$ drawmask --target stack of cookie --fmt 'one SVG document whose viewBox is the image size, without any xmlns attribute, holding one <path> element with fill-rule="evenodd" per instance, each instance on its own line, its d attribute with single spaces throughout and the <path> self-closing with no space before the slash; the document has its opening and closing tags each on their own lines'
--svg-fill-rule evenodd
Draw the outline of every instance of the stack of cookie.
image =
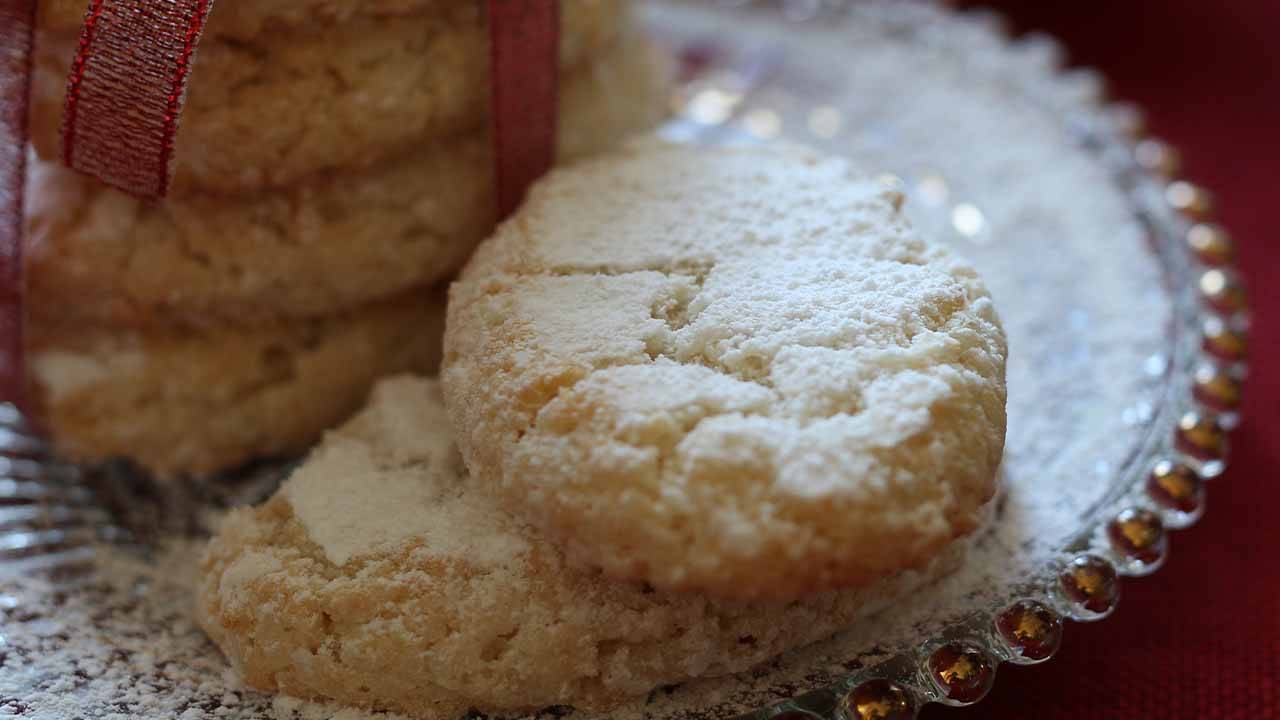
<svg viewBox="0 0 1280 720">
<path fill-rule="evenodd" d="M 401 370 L 431 370 L 438 360 L 444 299 L 439 290 L 493 226 L 487 30 L 481 1 L 395 0 L 355 3 L 309 0 L 286 3 L 223 0 L 207 25 L 178 137 L 171 197 L 158 204 L 144 204 L 56 166 L 63 90 L 84 0 L 43 2 L 32 123 L 36 154 L 29 197 L 30 356 L 36 408 L 63 453 L 82 462 L 123 456 L 160 475 L 206 474 L 259 456 L 296 452 L 357 407 L 377 377 Z M 665 74 L 660 57 L 631 31 L 626 3 L 615 0 L 565 0 L 562 12 L 560 158 L 589 154 L 657 121 L 663 109 Z"/>
</svg>

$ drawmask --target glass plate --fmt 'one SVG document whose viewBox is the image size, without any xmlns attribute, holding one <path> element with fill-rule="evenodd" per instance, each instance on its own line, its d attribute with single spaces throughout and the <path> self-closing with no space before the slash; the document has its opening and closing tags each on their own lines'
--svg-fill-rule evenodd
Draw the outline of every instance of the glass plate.
<svg viewBox="0 0 1280 720">
<path fill-rule="evenodd" d="M 1227 429 L 1235 422 L 1247 322 L 1225 235 L 1205 220 L 1209 196 L 1194 185 L 1172 179 L 1174 152 L 1142 134 L 1133 110 L 1106 103 L 1096 74 L 1063 71 L 1059 47 L 1046 37 L 1007 38 L 997 18 L 923 2 L 802 0 L 779 3 L 687 4 L 668 0 L 645 5 L 645 21 L 682 61 L 683 78 L 666 136 L 694 143 L 799 142 L 849 157 L 907 194 L 909 211 L 922 231 L 974 261 L 988 281 L 1009 334 L 1009 429 L 1002 490 L 990 526 L 971 541 L 961 570 L 829 641 L 785 655 L 751 672 L 658 690 L 609 717 L 720 718 L 736 715 L 908 719 L 925 703 L 971 704 L 987 693 L 1000 662 L 1034 663 L 1056 650 L 1065 620 L 1105 618 L 1118 602 L 1119 577 L 1155 571 L 1168 552 L 1168 531 L 1192 524 L 1204 507 L 1203 481 L 1223 470 Z M 88 470 L 57 462 L 11 410 L 0 420 L 0 715 L 33 718 L 352 718 L 364 715 L 246 690 L 191 621 L 191 591 L 199 545 L 223 508 L 266 498 L 288 467 L 265 465 L 197 486 L 160 486 L 122 466 Z M 569 708 L 551 708 L 538 715 L 572 716 Z"/>
</svg>

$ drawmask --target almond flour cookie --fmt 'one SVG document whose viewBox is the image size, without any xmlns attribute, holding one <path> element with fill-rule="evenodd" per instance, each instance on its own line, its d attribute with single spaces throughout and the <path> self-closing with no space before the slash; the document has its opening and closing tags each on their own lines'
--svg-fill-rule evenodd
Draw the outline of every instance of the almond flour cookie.
<svg viewBox="0 0 1280 720">
<path fill-rule="evenodd" d="M 36 314 L 76 317 L 85 322 L 194 324 L 223 321 L 260 322 L 274 318 L 324 315 L 451 277 L 493 225 L 492 162 L 488 133 L 477 133 L 423 146 L 403 159 L 363 171 L 329 174 L 297 187 L 233 201 L 201 195 L 171 198 L 158 204 L 145 204 L 50 163 L 33 163 L 28 205 L 28 280 Z M 611 52 L 608 58 L 577 73 L 562 94 L 560 157 L 577 157 L 605 149 L 631 133 L 653 126 L 663 113 L 669 70 L 665 57 L 640 41 Z"/>
<path fill-rule="evenodd" d="M 903 568 L 920 566 L 953 539 L 974 529 L 983 506 L 993 495 L 1005 431 L 1005 339 L 986 289 L 971 267 L 915 235 L 900 209 L 902 198 L 871 179 L 851 176 L 845 164 L 784 147 L 704 151 L 647 140 L 616 154 L 556 172 L 536 186 L 522 210 L 482 245 L 451 290 L 443 385 L 463 456 L 480 483 L 502 496 L 508 507 L 546 531 L 576 561 L 665 589 L 696 590 L 726 597 L 790 599 L 825 589 L 861 586 Z"/>
<path fill-rule="evenodd" d="M 489 44 L 482 2 L 471 0 L 407 17 L 362 19 L 306 33 L 270 33 L 257 40 L 222 41 L 212 37 L 202 41 L 179 130 L 174 161 L 173 194 L 187 194 L 192 188 L 226 194 L 244 194 L 290 185 L 320 171 L 366 168 L 461 132 L 475 132 L 487 125 L 489 91 Z M 567 83 L 573 69 L 589 67 L 616 45 L 627 23 L 629 3 L 617 1 L 564 0 L 561 64 Z M 40 38 L 33 104 L 32 134 L 42 159 L 58 158 L 60 116 L 75 36 L 45 36 Z M 215 19 L 224 8 L 218 5 L 211 14 Z"/>
<path fill-rule="evenodd" d="M 494 497 L 468 482 L 435 381 L 401 376 L 378 385 L 369 407 L 344 427 L 330 434 L 276 495 L 261 508 L 233 511 L 209 546 L 201 566 L 197 605 L 197 619 L 249 684 L 260 689 L 443 720 L 453 720 L 474 708 L 484 711 L 530 711 L 554 704 L 601 711 L 662 685 L 746 669 L 782 651 L 816 641 L 884 606 L 956 564 L 959 553 L 950 553 L 926 573 L 905 573 L 870 589 L 820 594 L 795 603 L 718 602 L 695 595 L 666 593 L 569 566 L 562 554 L 522 521 L 504 512 Z"/>
<path fill-rule="evenodd" d="M 133 332 L 50 325 L 32 327 L 28 350 L 36 414 L 50 431 L 60 454 L 75 461 L 98 462 L 115 457 L 129 458 L 158 476 L 203 475 L 230 468 L 257 457 L 297 453 L 310 445 L 324 431 L 358 408 L 378 377 L 399 372 L 432 370 L 438 364 L 444 315 L 442 291 L 411 294 L 328 318 L 285 322 L 254 329 L 225 328 L 203 331 L 161 331 Z"/>
</svg>

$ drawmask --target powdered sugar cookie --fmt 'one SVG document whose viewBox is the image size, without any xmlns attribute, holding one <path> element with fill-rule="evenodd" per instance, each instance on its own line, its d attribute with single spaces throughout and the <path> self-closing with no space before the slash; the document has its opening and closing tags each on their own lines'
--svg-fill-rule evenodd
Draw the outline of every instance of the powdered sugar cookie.
<svg viewBox="0 0 1280 720">
<path fill-rule="evenodd" d="M 451 291 L 443 384 L 462 452 L 477 479 L 561 544 L 574 560 L 667 589 L 697 590 L 721 596 L 791 598 L 819 590 L 863 585 L 901 568 L 919 566 L 951 540 L 974 529 L 982 507 L 993 495 L 1005 432 L 1005 339 L 984 284 L 967 264 L 916 236 L 901 212 L 902 197 L 870 179 L 853 176 L 842 160 L 822 160 L 794 148 L 703 150 L 645 141 L 609 157 L 555 172 L 536 187 L 521 211 L 481 246 Z"/>
<path fill-rule="evenodd" d="M 427 289 L 322 318 L 276 322 L 256 327 L 229 326 L 200 329 L 128 329 L 45 323 L 31 325 L 27 343 L 35 408 L 62 456 L 87 463 L 127 457 L 158 476 L 205 475 L 258 458 L 302 452 L 324 432 L 359 408 L 373 384 L 382 376 L 407 371 L 429 372 L 438 366 L 443 331 L 444 299 L 440 291 Z"/>
<path fill-rule="evenodd" d="M 820 594 L 795 603 L 723 602 L 613 581 L 595 572 L 573 568 L 529 526 L 502 510 L 496 498 L 471 484 L 455 448 L 436 382 L 403 376 L 380 384 L 367 410 L 330 435 L 264 507 L 233 512 L 210 545 L 202 563 L 197 606 L 198 620 L 250 685 L 292 695 L 451 720 L 469 711 L 529 711 L 555 704 L 600 711 L 660 685 L 745 669 L 783 650 L 820 639 L 872 612 L 954 565 L 959 553 L 949 553 L 926 573 L 905 573 L 870 589 Z"/>
</svg>

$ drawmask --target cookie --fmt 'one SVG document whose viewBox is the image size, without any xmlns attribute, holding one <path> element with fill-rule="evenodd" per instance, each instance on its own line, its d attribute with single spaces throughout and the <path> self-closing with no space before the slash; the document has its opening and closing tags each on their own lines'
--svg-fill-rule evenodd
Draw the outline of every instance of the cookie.
<svg viewBox="0 0 1280 720">
<path fill-rule="evenodd" d="M 474 708 L 485 712 L 529 711 L 556 704 L 601 711 L 663 685 L 747 669 L 784 650 L 816 641 L 883 607 L 957 564 L 959 553 L 952 553 L 923 573 L 905 573 L 872 588 L 822 594 L 794 603 L 717 602 L 697 595 L 666 593 L 569 566 L 563 555 L 525 523 L 503 511 L 495 498 L 471 483 L 454 446 L 436 381 L 402 377 L 383 381 L 374 392 L 371 404 L 346 426 L 330 434 L 271 500 L 260 508 L 232 511 L 205 552 L 198 586 L 197 619 L 251 686 L 284 694 L 402 712 L 418 718 L 453 720 Z"/>
<path fill-rule="evenodd" d="M 254 329 L 224 328 L 203 331 L 133 332 L 70 326 L 33 326 L 28 351 L 36 415 L 49 431 L 61 456 L 93 464 L 116 457 L 129 459 L 162 478 L 213 473 L 256 458 L 298 453 L 360 406 L 378 377 L 404 371 L 428 371 L 437 366 L 443 329 L 443 291 L 411 294 L 327 318 L 286 322 Z"/>
<path fill-rule="evenodd" d="M 481 2 L 465 2 L 427 14 L 355 21 L 309 33 L 268 34 L 258 40 L 222 41 L 212 37 L 201 43 L 178 133 L 174 160 L 173 195 L 189 194 L 192 189 L 239 195 L 287 186 L 321 171 L 366 168 L 461 132 L 476 132 L 488 125 L 489 45 Z M 561 62 L 568 83 L 572 69 L 590 66 L 614 46 L 627 22 L 628 2 L 565 0 Z M 59 129 L 68 69 L 75 45 L 74 36 L 58 38 L 45 34 L 40 39 L 33 103 L 32 135 L 42 159 L 59 158 Z"/>
<path fill-rule="evenodd" d="M 785 147 L 702 150 L 651 141 L 554 173 L 536 185 L 523 208 L 480 247 L 451 290 L 442 381 L 463 454 L 476 479 L 565 547 L 570 557 L 616 577 L 728 597 L 785 599 L 825 589 L 861 586 L 900 569 L 920 566 L 953 539 L 972 531 L 993 492 L 1005 434 L 1005 338 L 984 284 L 970 266 L 916 235 L 901 211 L 902 196 L 852 172 L 844 162 Z"/>
<path fill-rule="evenodd" d="M 492 161 L 488 133 L 478 133 L 427 145 L 399 160 L 360 172 L 333 173 L 296 187 L 235 201 L 199 195 L 172 198 L 157 204 L 142 203 L 50 163 L 33 163 L 28 206 L 28 280 L 35 312 L 116 324 L 192 324 L 229 321 L 242 323 L 328 314 L 450 277 L 493 226 Z M 669 68 L 665 57 L 639 40 L 611 53 L 608 58 L 577 73 L 562 95 L 560 156 L 571 158 L 603 150 L 630 133 L 653 126 L 663 113 Z"/>
</svg>

